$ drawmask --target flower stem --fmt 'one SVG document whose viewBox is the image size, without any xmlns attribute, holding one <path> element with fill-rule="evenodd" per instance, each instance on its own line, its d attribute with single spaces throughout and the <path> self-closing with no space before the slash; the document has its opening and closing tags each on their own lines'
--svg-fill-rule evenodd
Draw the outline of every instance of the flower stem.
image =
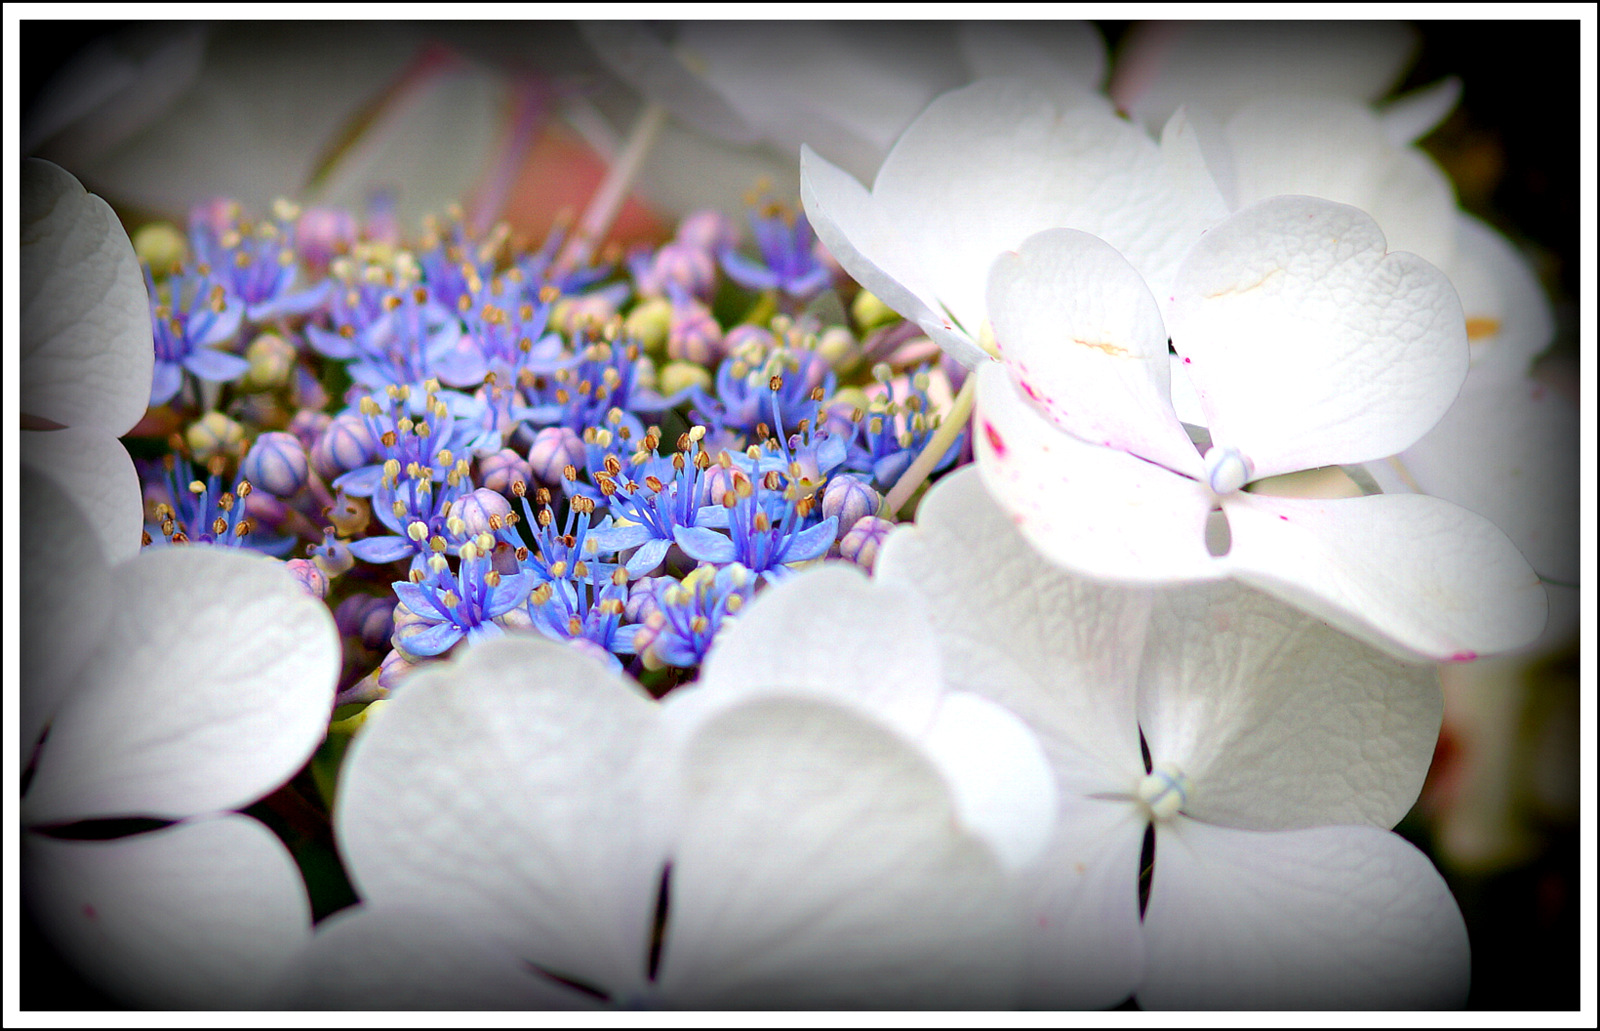
<svg viewBox="0 0 1600 1031">
<path fill-rule="evenodd" d="M 924 481 L 951 446 L 969 420 L 973 407 L 977 378 L 976 372 L 968 375 L 948 414 L 920 453 L 886 496 L 879 512 L 881 518 L 893 520 L 897 512 Z"/>
<path fill-rule="evenodd" d="M 567 243 L 555 265 L 557 270 L 569 270 L 585 263 L 609 230 L 627 196 L 629 188 L 667 117 L 667 110 L 661 105 L 652 101 L 645 107 L 633 129 L 625 146 L 610 168 L 605 179 L 591 200 L 573 236 Z"/>
</svg>

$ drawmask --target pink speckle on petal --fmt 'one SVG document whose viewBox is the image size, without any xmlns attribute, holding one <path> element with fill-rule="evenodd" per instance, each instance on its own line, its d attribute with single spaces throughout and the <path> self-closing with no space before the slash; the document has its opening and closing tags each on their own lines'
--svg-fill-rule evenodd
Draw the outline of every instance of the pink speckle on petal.
<svg viewBox="0 0 1600 1031">
<path fill-rule="evenodd" d="M 1188 357 L 1184 357 L 1183 361 L 1186 365 L 1192 363 L 1192 359 Z"/>
<path fill-rule="evenodd" d="M 83 915 L 87 918 L 91 920 L 97 919 L 97 912 L 92 905 L 85 903 L 82 908 Z"/>
<path fill-rule="evenodd" d="M 1285 521 L 1289 521 L 1288 516 L 1280 514 L 1279 516 L 1280 520 Z"/>
<path fill-rule="evenodd" d="M 1006 451 L 1006 447 L 1000 435 L 989 422 L 985 421 L 983 425 L 986 438 L 997 457 L 1004 458 Z"/>
<path fill-rule="evenodd" d="M 1048 928 L 1049 924 L 1048 918 L 1044 915 L 1040 915 L 1038 919 L 1038 926 L 1042 929 Z"/>
<path fill-rule="evenodd" d="M 1454 662 L 1470 662 L 1475 660 L 1479 657 L 1475 651 L 1462 651 L 1452 655 L 1449 661 Z"/>
</svg>

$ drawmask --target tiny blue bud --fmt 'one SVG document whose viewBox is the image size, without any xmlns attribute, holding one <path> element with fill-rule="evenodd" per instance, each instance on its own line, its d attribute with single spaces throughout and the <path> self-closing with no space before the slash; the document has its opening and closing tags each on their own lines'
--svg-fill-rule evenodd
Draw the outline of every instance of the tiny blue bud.
<svg viewBox="0 0 1600 1031">
<path fill-rule="evenodd" d="M 585 451 L 582 441 L 576 433 L 567 427 L 547 427 L 538 431 L 530 448 L 528 461 L 535 476 L 546 484 L 554 486 L 563 483 L 563 470 L 570 465 L 582 469 L 586 462 Z"/>
<path fill-rule="evenodd" d="M 241 466 L 241 475 L 256 487 L 280 498 L 290 498 L 305 486 L 309 475 L 309 463 L 303 447 L 294 435 L 284 432 L 269 432 L 259 436 L 247 454 Z"/>
<path fill-rule="evenodd" d="M 479 460 L 480 478 L 485 487 L 502 495 L 513 490 L 513 484 L 519 481 L 528 486 L 534 479 L 533 469 L 529 462 L 508 447 Z"/>
<path fill-rule="evenodd" d="M 1253 464 L 1235 448 L 1211 447 L 1204 458 L 1208 482 L 1213 492 L 1219 496 L 1229 495 L 1241 489 L 1250 479 L 1253 473 Z"/>
<path fill-rule="evenodd" d="M 307 594 L 319 600 L 326 596 L 328 585 L 327 579 L 319 568 L 310 560 L 296 558 L 286 562 L 287 568 Z"/>
<path fill-rule="evenodd" d="M 311 462 L 318 475 L 327 480 L 335 479 L 344 473 L 368 464 L 375 453 L 375 444 L 362 416 L 351 411 L 335 417 L 313 447 L 311 453 Z"/>
<path fill-rule="evenodd" d="M 864 481 L 852 475 L 840 474 L 829 481 L 823 495 L 822 510 L 824 518 L 838 516 L 841 538 L 864 517 L 876 514 L 882 502 L 882 496 Z"/>
<path fill-rule="evenodd" d="M 893 522 L 870 515 L 862 518 L 855 523 L 839 542 L 840 553 L 847 560 L 855 563 L 870 571 L 874 566 L 880 546 L 895 526 Z"/>
</svg>

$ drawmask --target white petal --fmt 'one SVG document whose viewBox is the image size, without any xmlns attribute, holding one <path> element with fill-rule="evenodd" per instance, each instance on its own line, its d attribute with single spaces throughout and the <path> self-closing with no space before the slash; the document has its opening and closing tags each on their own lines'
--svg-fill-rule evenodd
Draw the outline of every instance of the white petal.
<svg viewBox="0 0 1600 1031">
<path fill-rule="evenodd" d="M 1530 261 L 1508 239 L 1487 224 L 1467 214 L 1457 212 L 1454 258 L 1446 269 L 1462 301 L 1474 368 L 1492 366 L 1507 372 L 1526 373 L 1531 362 L 1551 344 L 1556 329 L 1549 301 Z"/>
<path fill-rule="evenodd" d="M 1015 387 L 1003 365 L 981 367 L 974 438 L 976 454 L 985 485 L 1037 550 L 1051 561 L 1086 576 L 1128 582 L 1160 582 L 1217 578 L 1223 571 L 1205 548 L 1205 526 L 1213 501 L 1208 487 L 1118 450 L 1083 443 L 1039 416 Z"/>
<path fill-rule="evenodd" d="M 962 470 L 940 481 L 919 505 L 917 524 L 897 530 L 884 545 L 875 571 L 880 580 L 911 583 L 928 601 L 950 684 L 991 698 L 1021 716 L 1038 735 L 1055 768 L 1063 794 L 1126 790 L 1142 770 L 1137 729 L 1135 682 L 1150 607 L 1149 591 L 1099 584 L 1067 574 L 1042 560 L 986 492 L 976 470 Z"/>
<path fill-rule="evenodd" d="M 111 599 L 106 586 L 109 570 L 99 539 L 82 510 L 55 483 L 25 464 L 20 473 L 21 496 L 27 498 L 27 516 L 22 523 L 20 537 L 22 555 L 19 596 L 28 600 L 19 611 L 21 759 L 24 768 L 29 764 L 39 737 L 64 697 L 77 685 L 77 677 L 89 655 L 83 643 L 98 640 L 111 616 Z"/>
<path fill-rule="evenodd" d="M 414 29 L 371 24 L 307 26 L 264 24 L 213 29 L 199 78 L 164 115 L 84 173 L 109 199 L 181 218 L 198 199 L 227 195 L 257 213 L 264 213 L 275 198 L 300 194 L 326 159 L 338 163 L 329 146 L 361 142 L 344 136 L 350 130 L 411 132 L 433 143 L 427 154 L 406 150 L 423 165 L 376 167 L 364 187 L 397 189 L 398 215 L 406 225 L 461 196 L 437 192 L 460 181 L 429 184 L 423 176 L 484 167 L 492 140 L 482 130 L 499 112 L 461 108 L 441 123 L 439 107 L 426 99 L 429 90 L 453 80 L 456 72 L 417 69 L 424 40 Z M 369 197 L 347 182 L 340 192 L 362 207 Z M 377 121 L 363 122 L 360 116 L 375 114 Z M 442 154 L 454 159 L 447 169 Z M 411 120 L 411 110 L 426 120 Z"/>
<path fill-rule="evenodd" d="M 918 744 L 936 762 L 952 790 L 960 824 L 991 845 L 1007 870 L 1017 870 L 1037 857 L 1051 834 L 1058 803 L 1054 775 L 1039 742 L 1020 718 L 988 699 L 969 692 L 950 692 L 943 700 L 936 722 Z"/>
<path fill-rule="evenodd" d="M 1104 98 L 1088 93 L 1049 92 L 1017 80 L 992 79 L 946 94 L 933 102 L 901 138 L 877 175 L 872 200 L 884 222 L 897 228 L 911 253 L 918 255 L 927 281 L 916 290 L 935 296 L 968 334 L 977 334 L 986 316 L 985 283 L 992 260 L 1038 231 L 1071 227 L 1101 238 L 1121 252 L 1162 298 L 1183 256 L 1221 211 L 1196 206 L 1188 161 L 1172 164 L 1157 142 L 1113 114 Z"/>
<path fill-rule="evenodd" d="M 1262 830 L 1363 823 L 1390 829 L 1410 808 L 1420 790 L 1440 731 L 1442 701 L 1434 666 L 1403 665 L 1266 594 L 1232 583 L 1163 591 L 1158 597 L 1141 675 L 1140 722 L 1154 763 L 1175 762 L 1194 783 L 1183 812 L 1199 819 L 1227 826 Z"/>
<path fill-rule="evenodd" d="M 872 582 L 852 566 L 830 562 L 757 595 L 719 639 L 707 658 L 699 692 L 731 698 L 775 690 L 815 692 L 866 710 L 914 740 L 932 725 L 943 690 L 938 643 L 930 627 L 925 603 L 906 588 Z"/>
<path fill-rule="evenodd" d="M 23 465 L 55 483 L 87 517 L 99 539 L 100 548 L 108 562 L 115 563 L 134 557 L 140 549 L 143 516 L 138 474 L 124 446 L 115 438 L 93 427 L 43 431 L 24 431 L 20 434 Z"/>
<path fill-rule="evenodd" d="M 1418 42 L 1415 30 L 1400 23 L 1324 22 L 1242 23 L 1221 22 L 1149 23 L 1135 27 L 1125 41 L 1109 91 L 1119 106 L 1153 127 L 1162 123 L 1182 104 L 1209 109 L 1224 117 L 1244 103 L 1261 96 L 1294 92 L 1312 95 L 1335 95 L 1366 101 L 1378 99 L 1401 77 Z"/>
<path fill-rule="evenodd" d="M 1546 602 L 1540 580 L 1504 534 L 1483 518 L 1450 503 L 1420 495 L 1386 495 L 1330 500 L 1276 498 L 1240 493 L 1222 501 L 1233 536 L 1227 562 L 1237 578 L 1276 595 L 1397 656 L 1459 661 L 1516 648 L 1535 639 L 1546 621 Z"/>
<path fill-rule="evenodd" d="M 752 143 L 760 138 L 760 131 L 703 76 L 695 74 L 654 31 L 642 24 L 615 22 L 582 22 L 579 29 L 592 51 L 609 70 L 637 89 L 648 101 L 662 105 L 675 116 L 710 136 L 735 143 Z"/>
<path fill-rule="evenodd" d="M 1167 335 L 1157 304 L 1138 272 L 1109 244 L 1085 233 L 1063 228 L 1034 235 L 1018 251 L 1001 254 L 989 273 L 988 304 L 1000 353 L 1018 386 L 1053 423 L 1085 441 L 1128 452 L 1197 477 L 1204 471 L 1199 456 L 1172 410 Z"/>
<path fill-rule="evenodd" d="M 801 151 L 801 194 L 807 217 L 826 249 L 850 276 L 894 310 L 917 324 L 968 369 L 988 360 L 988 355 L 973 339 L 977 328 L 958 329 L 930 292 L 931 284 L 915 251 L 909 245 L 900 226 L 885 219 L 872 197 L 855 179 L 804 146 Z"/>
<path fill-rule="evenodd" d="M 1105 77 L 1107 65 L 1106 48 L 1098 30 L 1089 23 L 1064 21 L 1033 23 L 980 22 L 962 23 L 957 30 L 962 57 L 973 79 L 992 76 L 1018 76 L 1035 80 L 1045 85 L 1064 83 L 1081 89 L 1098 90 Z"/>
<path fill-rule="evenodd" d="M 1504 531 L 1541 576 L 1570 585 L 1579 581 L 1579 410 L 1570 400 L 1536 381 L 1497 366 L 1473 368 L 1459 398 L 1433 431 L 1397 458 L 1412 481 L 1421 490 L 1482 515 Z"/>
<path fill-rule="evenodd" d="M 627 994 L 643 983 L 647 942 L 665 849 L 650 793 L 655 759 L 650 742 L 658 714 L 641 690 L 588 657 L 548 640 L 504 637 L 469 648 L 460 659 L 418 672 L 354 744 L 346 761 L 335 823 L 351 879 L 364 900 L 375 908 L 412 906 L 456 913 L 460 931 L 515 944 L 518 957 L 609 993 Z"/>
<path fill-rule="evenodd" d="M 661 990 L 678 1005 L 689 1007 L 776 1008 L 992 1008 L 1012 1004 L 1021 930 L 1009 885 L 986 847 L 957 829 L 952 801 L 930 762 L 886 731 L 840 707 L 817 700 L 756 698 L 703 726 L 684 761 L 684 828 L 672 867 L 671 900 L 661 973 Z"/>
<path fill-rule="evenodd" d="M 23 163 L 21 216 L 20 279 L 22 362 L 20 397 L 23 412 L 64 426 L 91 427 L 113 437 L 127 432 L 145 413 L 154 364 L 154 346 L 146 290 L 131 243 L 110 207 L 98 197 L 87 193 L 74 177 L 49 162 L 31 159 Z"/>
<path fill-rule="evenodd" d="M 1028 873 L 1030 936 L 1022 1006 L 1045 1009 L 1084 1009 L 1113 1007 L 1127 998 L 1140 981 L 1144 967 L 1144 947 L 1138 907 L 1138 879 L 1143 839 L 1148 820 L 1128 802 L 1065 797 L 1053 839 L 1042 860 Z"/>
<path fill-rule="evenodd" d="M 1421 149 L 1391 142 L 1379 117 L 1353 99 L 1295 96 L 1259 99 L 1243 107 L 1227 121 L 1225 133 L 1237 172 L 1235 201 L 1239 209 L 1277 195 L 1296 194 L 1347 204 L 1367 212 L 1380 228 L 1390 250 L 1411 252 L 1442 268 L 1453 258 L 1456 212 L 1454 190 L 1448 177 Z"/>
<path fill-rule="evenodd" d="M 1417 88 L 1382 105 L 1380 115 L 1385 133 L 1389 140 L 1398 147 L 1416 142 L 1433 130 L 1454 110 L 1460 99 L 1462 88 L 1461 80 L 1452 75 L 1425 86 Z"/>
<path fill-rule="evenodd" d="M 401 906 L 382 908 L 357 906 L 340 912 L 318 926 L 315 938 L 299 955 L 282 985 L 288 1007 L 312 1009 L 401 1010 L 434 1009 L 563 1009 L 593 1006 L 596 1000 L 530 968 L 513 944 L 495 939 L 462 924 L 460 912 Z"/>
<path fill-rule="evenodd" d="M 263 1008 L 273 1004 L 269 992 L 294 955 L 311 939 L 311 910 L 297 866 L 281 841 L 249 817 L 230 814 L 109 841 L 65 841 L 31 834 L 24 837 L 24 880 L 29 904 L 52 940 L 85 975 L 131 1005 L 159 1008 Z"/>
<path fill-rule="evenodd" d="M 688 22 L 680 30 L 676 48 L 716 91 L 761 131 L 765 138 L 793 155 L 805 143 L 858 176 L 872 176 L 896 138 L 935 95 L 966 82 L 957 65 L 955 39 L 947 26 L 932 23 Z"/>
<path fill-rule="evenodd" d="M 1446 884 L 1424 855 L 1396 835 L 1366 827 L 1331 827 L 1285 832 L 1246 832 L 1182 820 L 1158 826 L 1154 875 L 1145 926 L 1149 970 L 1137 1000 L 1146 1008 L 1209 1009 L 1434 1009 L 1459 1007 L 1465 1003 L 1470 964 L 1465 924 Z"/>
<path fill-rule="evenodd" d="M 323 737 L 340 665 L 338 638 L 326 606 L 308 596 L 279 561 L 235 550 L 196 545 L 149 551 L 115 568 L 111 577 L 112 622 L 82 674 L 82 687 L 64 702 L 55 720 L 25 801 L 26 819 L 36 825 L 96 817 L 139 816 L 178 818 L 250 804 L 283 783 L 300 768 Z"/>
<path fill-rule="evenodd" d="M 1255 477 L 1384 457 L 1410 446 L 1435 424 L 1459 391 L 1468 363 L 1464 319 L 1453 289 L 1443 274 L 1412 254 L 1385 252 L 1383 235 L 1369 217 L 1354 208 L 1304 197 L 1281 197 L 1255 204 L 1209 232 L 1194 249 L 1180 274 L 1168 322 L 1175 348 L 1185 359 L 1217 445 L 1236 448 L 1254 463 Z"/>
</svg>

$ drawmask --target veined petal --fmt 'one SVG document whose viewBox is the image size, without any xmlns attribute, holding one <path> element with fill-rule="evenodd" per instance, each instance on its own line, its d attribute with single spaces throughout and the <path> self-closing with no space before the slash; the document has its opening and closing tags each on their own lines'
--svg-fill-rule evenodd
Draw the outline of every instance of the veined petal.
<svg viewBox="0 0 1600 1031">
<path fill-rule="evenodd" d="M 23 856 L 28 903 L 50 937 L 79 970 L 129 1004 L 166 1009 L 262 1008 L 272 1004 L 271 992 L 281 972 L 311 938 L 311 911 L 299 870 L 286 848 L 271 832 L 250 817 L 229 814 L 108 841 L 70 841 L 25 834 Z"/>
<path fill-rule="evenodd" d="M 518 945 L 490 936 L 463 922 L 456 911 L 401 904 L 379 907 L 362 905 L 340 912 L 318 926 L 315 939 L 299 954 L 283 985 L 294 1008 L 371 1010 L 374 1006 L 397 1010 L 554 1009 L 593 1008 L 600 1001 L 531 967 L 519 954 Z"/>
<path fill-rule="evenodd" d="M 31 761 L 36 743 L 64 697 L 76 686 L 78 674 L 89 657 L 83 643 L 98 640 L 111 615 L 111 599 L 105 586 L 110 572 L 100 540 L 85 514 L 59 486 L 29 465 L 23 465 L 20 478 L 21 495 L 27 499 L 27 516 L 21 523 L 20 596 L 28 602 L 19 607 L 21 760 L 24 769 Z"/>
<path fill-rule="evenodd" d="M 1367 824 L 1388 830 L 1412 807 L 1430 763 L 1441 724 L 1442 698 L 1434 666 L 1403 665 L 1264 593 L 1229 582 L 1161 592 L 1157 600 L 1140 677 L 1140 722 L 1154 763 L 1175 762 L 1193 782 L 1184 813 L 1223 826 L 1268 830 L 1338 824 Z"/>
<path fill-rule="evenodd" d="M 20 396 L 23 412 L 66 426 L 92 428 L 112 437 L 126 433 L 144 415 L 155 361 L 148 297 L 133 248 L 112 209 L 99 197 L 86 193 L 75 177 L 47 161 L 25 159 L 21 178 L 20 285 L 22 358 Z"/>
<path fill-rule="evenodd" d="M 1572 585 L 1579 581 L 1579 410 L 1570 400 L 1532 379 L 1497 366 L 1473 368 L 1459 398 L 1432 432 L 1395 459 L 1416 488 L 1480 514 L 1502 529 L 1541 576 Z"/>
<path fill-rule="evenodd" d="M 1459 1007 L 1465 1003 L 1470 965 L 1465 925 L 1446 884 L 1425 856 L 1398 836 L 1369 827 L 1332 827 L 1276 832 L 1237 831 L 1182 819 L 1157 826 L 1155 870 L 1144 925 L 1149 965 L 1137 1000 L 1146 1008 L 1205 1009 L 1431 1009 Z"/>
<path fill-rule="evenodd" d="M 852 177 L 806 147 L 801 148 L 801 194 L 807 217 L 824 246 L 852 278 L 894 310 L 922 327 L 961 364 L 971 369 L 990 357 L 969 334 L 978 332 L 974 327 L 958 328 L 933 295 L 926 292 L 930 286 L 916 253 L 908 246 L 899 227 L 884 218 L 870 194 Z"/>
<path fill-rule="evenodd" d="M 1022 942 L 1011 885 L 986 847 L 958 828 L 954 803 L 932 763 L 884 728 L 824 699 L 756 697 L 701 725 L 682 759 L 683 827 L 671 874 L 671 906 L 662 958 L 660 989 L 678 1005 L 693 1008 L 987 1008 L 1011 1005 Z"/>
<path fill-rule="evenodd" d="M 899 528 L 883 545 L 875 571 L 879 581 L 910 583 L 923 597 L 933 621 L 948 684 L 992 699 L 1019 715 L 1037 734 L 1054 767 L 1063 795 L 1125 790 L 1142 773 L 1135 698 L 1136 674 L 1144 642 L 1151 598 L 1149 590 L 1093 583 L 1044 563 L 985 490 L 976 470 L 962 470 L 938 482 L 920 505 L 916 525 Z"/>
<path fill-rule="evenodd" d="M 462 933 L 508 941 L 523 961 L 622 996 L 643 985 L 649 928 L 666 851 L 659 806 L 652 803 L 656 706 L 636 687 L 588 656 L 544 639 L 507 637 L 477 644 L 457 659 L 418 672 L 352 747 L 343 775 L 335 825 L 353 883 L 373 908 L 419 907 L 452 913 Z"/>
<path fill-rule="evenodd" d="M 1118 450 L 1083 443 L 1041 417 L 1013 385 L 1004 367 L 993 363 L 980 370 L 974 441 L 984 484 L 1036 549 L 1056 564 L 1090 577 L 1133 583 L 1215 579 L 1225 574 L 1205 546 L 1205 524 L 1214 500 L 1203 484 Z"/>
<path fill-rule="evenodd" d="M 112 564 L 135 556 L 140 548 L 143 515 L 138 475 L 122 442 L 90 427 L 45 431 L 24 431 L 20 434 L 23 465 L 56 484 L 86 516 L 99 537 L 105 559 Z"/>
<path fill-rule="evenodd" d="M 1391 142 L 1379 117 L 1356 99 L 1330 96 L 1264 96 L 1244 106 L 1227 121 L 1224 132 L 1237 174 L 1235 202 L 1242 209 L 1272 196 L 1295 194 L 1346 204 L 1364 211 L 1378 224 L 1390 250 L 1414 253 L 1441 269 L 1448 266 L 1454 250 L 1456 211 L 1454 189 L 1447 175 L 1420 149 Z"/>
<path fill-rule="evenodd" d="M 1154 298 L 1138 272 L 1110 245 L 1086 233 L 1063 228 L 1031 236 L 1018 250 L 998 257 L 989 274 L 988 303 L 1001 356 L 1019 387 L 1054 424 L 1088 442 L 1122 450 L 1199 478 L 1204 472 L 1200 457 L 1173 413 L 1166 330 Z"/>
<path fill-rule="evenodd" d="M 1537 637 L 1546 620 L 1546 599 L 1538 577 L 1504 534 L 1480 516 L 1442 500 L 1420 495 L 1385 495 L 1327 500 L 1281 498 L 1241 493 L 1222 500 L 1233 538 L 1226 564 L 1237 578 L 1272 593 L 1400 658 L 1462 661 L 1519 647 Z"/>
<path fill-rule="evenodd" d="M 1040 860 L 1023 875 L 1027 890 L 1028 943 L 1022 1005 L 1032 1008 L 1053 1009 L 1107 1008 L 1126 1000 L 1140 982 L 1145 965 L 1137 880 L 1147 817 L 1131 802 L 1064 795 L 1052 840 Z"/>
<path fill-rule="evenodd" d="M 1367 102 L 1380 98 L 1402 76 L 1417 45 L 1417 31 L 1398 22 L 1247 22 L 1159 22 L 1137 25 L 1125 41 L 1109 90 L 1118 106 L 1153 127 L 1165 121 L 1180 105 L 1209 109 L 1222 118 L 1254 98 L 1288 92 L 1349 97 Z"/>
<path fill-rule="evenodd" d="M 1385 253 L 1384 237 L 1370 217 L 1351 207 L 1305 197 L 1279 197 L 1256 204 L 1216 227 L 1195 246 L 1178 277 L 1168 322 L 1175 348 L 1184 358 L 1217 445 L 1239 449 L 1254 465 L 1254 478 L 1328 465 L 1349 464 L 1387 456 L 1410 446 L 1438 421 L 1459 391 L 1468 363 L 1464 317 L 1454 291 L 1443 274 L 1411 253 Z"/>
<path fill-rule="evenodd" d="M 340 666 L 338 638 L 326 606 L 308 596 L 279 561 L 234 550 L 197 545 L 149 551 L 113 569 L 110 586 L 113 607 L 111 624 L 82 674 L 82 687 L 61 705 L 23 805 L 25 821 L 35 826 L 99 817 L 183 817 L 248 805 L 284 782 L 304 763 L 323 736 Z"/>
<path fill-rule="evenodd" d="M 758 693 L 802 691 L 821 694 L 866 711 L 913 740 L 933 724 L 943 688 L 938 644 L 929 623 L 925 601 L 903 586 L 872 582 L 851 565 L 823 564 L 761 593 L 739 613 L 707 657 L 697 693 L 733 698 Z"/>
</svg>

